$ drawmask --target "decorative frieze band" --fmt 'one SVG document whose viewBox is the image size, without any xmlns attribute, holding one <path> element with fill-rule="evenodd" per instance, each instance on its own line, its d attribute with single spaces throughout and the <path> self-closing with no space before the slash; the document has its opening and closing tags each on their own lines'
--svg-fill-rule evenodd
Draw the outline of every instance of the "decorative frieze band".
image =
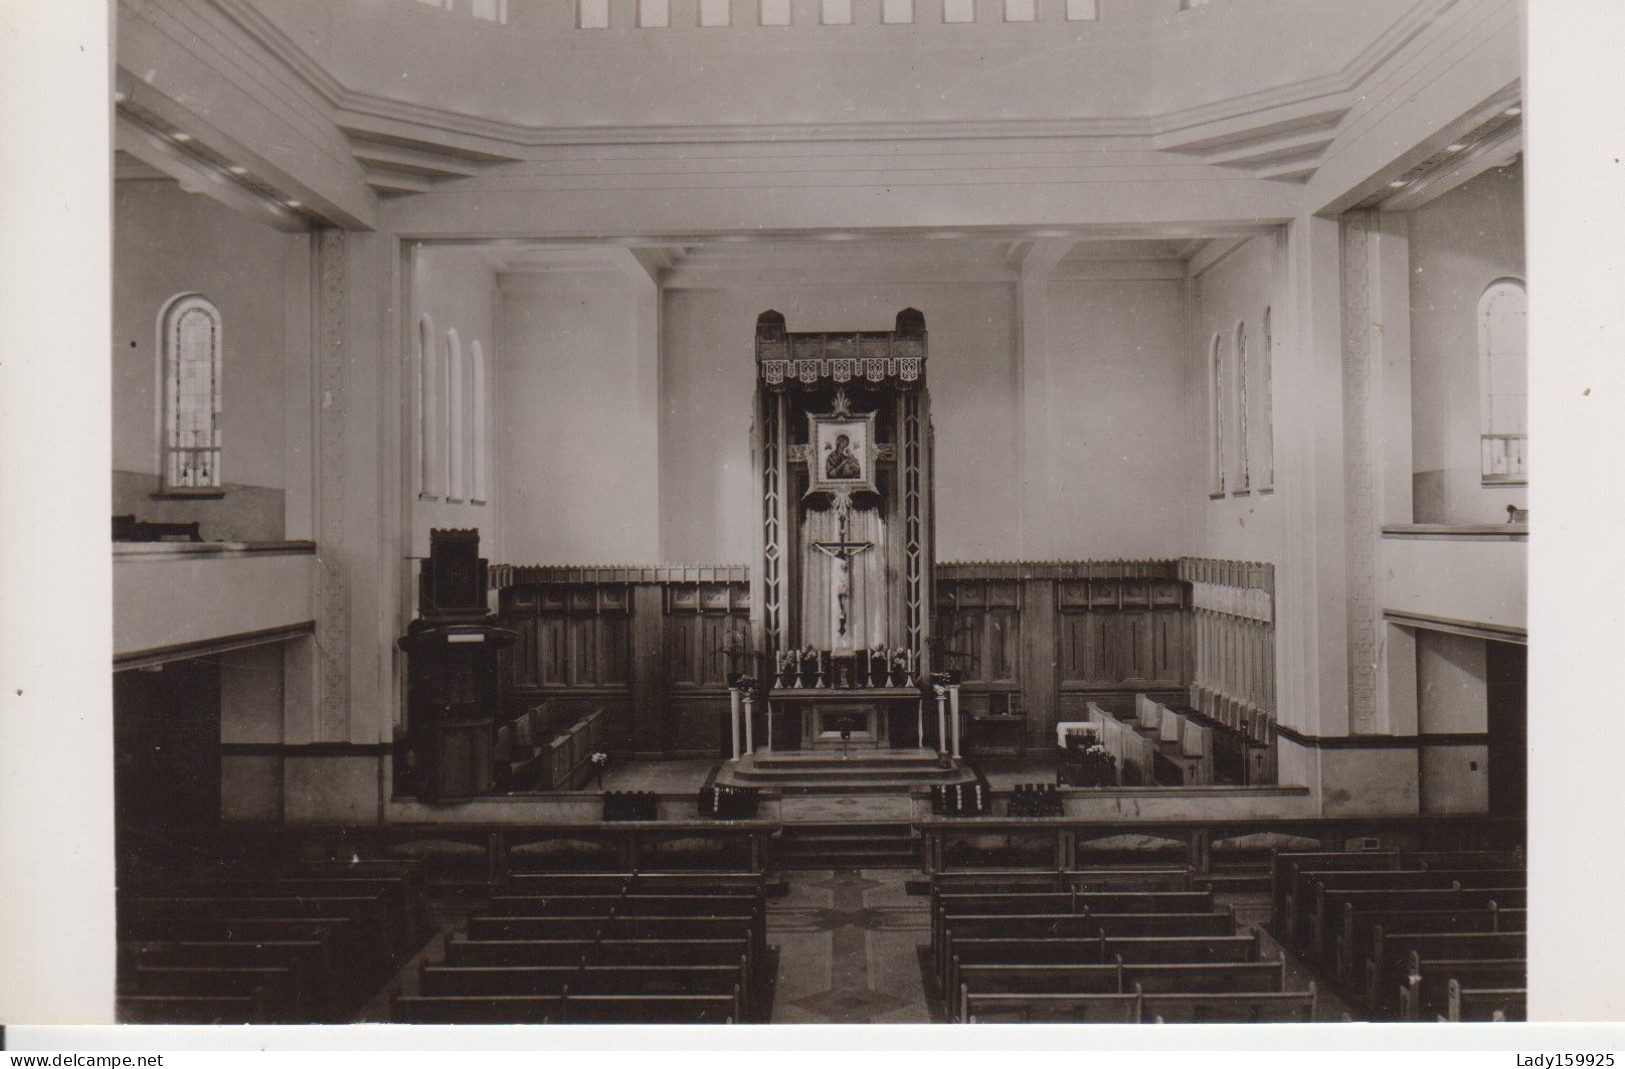
<svg viewBox="0 0 1625 1069">
<path fill-rule="evenodd" d="M 811 387 L 824 379 L 842 385 L 857 379 L 877 384 L 892 380 L 912 385 L 918 383 L 923 374 L 924 357 L 915 357 L 855 359 L 851 358 L 763 359 L 760 364 L 763 381 L 771 387 L 781 387 L 787 382 L 797 382 Z"/>
<path fill-rule="evenodd" d="M 1170 580 L 1182 578 L 1180 560 L 1085 560 L 1063 561 L 1014 561 L 947 561 L 936 564 L 935 577 L 939 580 L 1028 579 L 1071 580 L 1076 579 L 1111 579 Z"/>
<path fill-rule="evenodd" d="M 493 589 L 499 590 L 522 585 L 545 585 L 667 583 L 749 583 L 749 567 L 744 565 L 693 565 L 679 564 L 657 565 L 523 565 L 502 564 L 490 566 L 490 581 Z"/>
<path fill-rule="evenodd" d="M 1273 623 L 1272 597 L 1269 591 L 1257 588 L 1226 586 L 1208 583 L 1194 582 L 1191 586 L 1193 608 L 1253 620 L 1267 624 Z"/>
<path fill-rule="evenodd" d="M 782 389 L 789 385 L 815 386 L 826 381 L 838 384 L 866 382 L 878 385 L 886 382 L 912 387 L 923 382 L 928 341 L 922 313 L 907 308 L 897 315 L 895 330 L 883 332 L 788 332 L 783 315 L 771 310 L 758 317 L 756 336 L 756 357 L 763 383 L 772 389 Z"/>
</svg>

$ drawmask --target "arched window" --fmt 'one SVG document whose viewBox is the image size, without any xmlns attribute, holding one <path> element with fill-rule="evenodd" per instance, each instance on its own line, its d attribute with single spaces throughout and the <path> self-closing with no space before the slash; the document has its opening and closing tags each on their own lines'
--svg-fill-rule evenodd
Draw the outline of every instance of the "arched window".
<svg viewBox="0 0 1625 1069">
<path fill-rule="evenodd" d="M 1225 475 L 1224 396 L 1224 379 L 1223 342 L 1220 334 L 1215 334 L 1211 340 L 1210 353 L 1210 451 L 1211 455 L 1210 476 L 1210 492 L 1220 494 L 1225 491 L 1226 479 Z"/>
<path fill-rule="evenodd" d="M 222 319 L 218 308 L 203 295 L 192 293 L 171 298 L 159 315 L 163 367 L 161 486 L 164 492 L 193 493 L 219 492 L 221 486 L 221 380 L 223 349 Z"/>
<path fill-rule="evenodd" d="M 1238 322 L 1235 329 L 1235 346 L 1237 379 L 1238 383 L 1236 404 L 1238 426 L 1237 441 L 1240 463 L 1238 490 L 1249 491 L 1251 484 L 1249 424 L 1248 353 L 1245 322 Z"/>
<path fill-rule="evenodd" d="M 471 344 L 472 372 L 472 439 L 470 451 L 472 464 L 471 485 L 471 500 L 477 504 L 484 504 L 488 499 L 489 434 L 488 421 L 489 399 L 486 360 L 480 341 L 474 340 Z"/>
<path fill-rule="evenodd" d="M 458 333 L 454 328 L 447 331 L 446 406 L 448 410 L 447 433 L 449 468 L 447 495 L 449 501 L 462 502 L 466 497 L 466 415 L 467 399 L 465 363 Z"/>
<path fill-rule="evenodd" d="M 426 498 L 437 498 L 444 493 L 439 430 L 441 426 L 440 411 L 443 373 L 440 368 L 438 341 L 431 316 L 424 314 L 419 322 L 418 368 L 418 419 L 417 434 L 420 466 L 421 494 Z"/>
<path fill-rule="evenodd" d="M 1523 281 L 1505 277 L 1492 283 L 1484 292 L 1478 304 L 1482 471 L 1484 481 L 1503 482 L 1524 482 L 1527 478 L 1527 296 Z"/>
<path fill-rule="evenodd" d="M 1261 355 L 1262 389 L 1260 420 L 1263 439 L 1259 478 L 1260 490 L 1273 488 L 1274 462 L 1273 397 L 1273 356 L 1272 309 L 1265 307 L 1262 322 L 1262 350 Z"/>
</svg>

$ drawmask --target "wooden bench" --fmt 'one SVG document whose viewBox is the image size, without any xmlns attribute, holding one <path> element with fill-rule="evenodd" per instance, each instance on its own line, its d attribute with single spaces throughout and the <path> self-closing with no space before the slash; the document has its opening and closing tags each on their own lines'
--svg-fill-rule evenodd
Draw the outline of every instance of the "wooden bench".
<svg viewBox="0 0 1625 1069">
<path fill-rule="evenodd" d="M 1143 1020 L 1154 1023 L 1207 1024 L 1216 1023 L 1310 1023 L 1316 1020 L 1318 994 L 1315 983 L 1310 983 L 1306 992 L 1244 993 L 1193 992 L 1174 994 L 1147 994 L 1142 997 Z"/>
<path fill-rule="evenodd" d="M 287 940 L 283 941 L 210 941 L 139 943 L 127 945 L 133 969 L 145 966 L 238 967 L 270 966 L 290 969 L 295 989 L 308 994 L 313 1021 L 337 1022 L 347 1007 L 345 993 L 338 982 L 340 971 L 332 960 L 328 943 L 324 940 Z"/>
<path fill-rule="evenodd" d="M 585 939 L 594 941 L 609 921 L 608 916 L 505 916 L 475 915 L 469 919 L 467 931 L 470 940 L 511 940 L 567 942 Z"/>
<path fill-rule="evenodd" d="M 964 994 L 961 999 L 963 1023 L 1072 1023 L 1113 1024 L 1138 1023 L 1141 1018 L 1141 996 L 1134 994 L 990 994 Z"/>
<path fill-rule="evenodd" d="M 1103 965 L 958 965 L 956 972 L 960 996 L 955 1018 L 963 1020 L 968 1012 L 965 998 L 974 993 L 1039 994 L 1087 994 L 1140 992 L 1161 994 L 1197 991 L 1211 993 L 1282 992 L 1285 985 L 1285 960 L 1239 964 L 1167 964 L 1124 966 L 1121 962 Z"/>
<path fill-rule="evenodd" d="M 1458 979 L 1448 981 L 1448 1006 L 1447 1021 L 1454 1022 L 1522 1021 L 1527 1019 L 1527 991 L 1523 988 L 1465 988 Z"/>
<path fill-rule="evenodd" d="M 416 946 L 420 906 L 415 889 L 404 876 L 284 876 L 267 874 L 263 876 L 204 877 L 142 882 L 127 892 L 134 897 L 282 898 L 379 897 L 390 924 L 392 943 L 402 951 Z"/>
<path fill-rule="evenodd" d="M 1423 932 L 1496 932 L 1501 930 L 1499 912 L 1493 903 L 1485 907 L 1433 910 L 1359 910 L 1351 903 L 1345 903 L 1343 919 L 1331 954 L 1324 951 L 1322 960 L 1334 960 L 1338 981 L 1356 992 L 1364 979 L 1362 964 L 1372 956 L 1373 934 L 1378 925 L 1392 931 Z"/>
<path fill-rule="evenodd" d="M 1366 962 L 1366 994 L 1374 1019 L 1390 1020 L 1398 1013 L 1398 988 L 1407 974 L 1412 952 L 1424 959 L 1502 959 L 1526 957 L 1526 936 L 1522 933 L 1424 933 L 1392 932 L 1380 925 L 1373 932 L 1372 955 Z"/>
<path fill-rule="evenodd" d="M 564 1023 L 623 1024 L 719 1024 L 739 1022 L 743 1019 L 742 994 L 736 990 L 732 996 L 716 995 L 573 995 L 564 1000 Z"/>
<path fill-rule="evenodd" d="M 1251 962 L 1259 960 L 1260 946 L 1258 931 L 1255 927 L 1249 934 L 1202 936 L 1117 936 L 1104 939 L 1106 954 L 1120 957 L 1126 964 Z"/>
<path fill-rule="evenodd" d="M 1275 852 L 1271 867 L 1272 893 L 1272 921 L 1276 934 L 1285 941 L 1295 944 L 1307 929 L 1307 910 L 1313 879 L 1333 872 L 1393 870 L 1399 866 L 1398 852 Z"/>
<path fill-rule="evenodd" d="M 317 941 L 327 945 L 326 957 L 331 964 L 332 985 L 348 997 L 356 994 L 381 971 L 380 963 L 363 958 L 356 921 L 349 918 L 263 917 L 221 917 L 199 918 L 163 914 L 145 918 L 119 917 L 121 943 L 158 942 L 225 942 L 252 945 L 264 942 Z"/>
<path fill-rule="evenodd" d="M 204 919 L 237 918 L 292 918 L 330 920 L 350 919 L 355 922 L 357 951 L 366 961 L 387 962 L 395 958 L 395 948 L 382 893 L 335 896 L 262 896 L 248 897 L 170 896 L 129 897 L 119 903 L 121 924 L 127 917 L 133 926 L 161 917 L 178 918 L 185 926 Z"/>
<path fill-rule="evenodd" d="M 1354 912 L 1401 911 L 1428 911 L 1482 909 L 1504 905 L 1520 908 L 1526 903 L 1526 892 L 1516 888 L 1468 888 L 1452 886 L 1414 889 L 1323 890 L 1317 895 L 1310 924 L 1310 938 L 1298 946 L 1312 959 L 1330 962 L 1333 958 L 1338 937 L 1342 930 L 1342 920 L 1351 908 Z"/>
<path fill-rule="evenodd" d="M 402 996 L 395 997 L 390 1018 L 395 1022 L 414 1024 L 538 1024 L 563 1023 L 564 998 L 560 996 Z"/>
<path fill-rule="evenodd" d="M 121 1024 L 201 1024 L 205 1025 L 260 1024 L 269 1022 L 263 994 L 258 992 L 248 996 L 195 996 L 119 995 L 116 1000 L 116 1017 Z"/>
<path fill-rule="evenodd" d="M 1468 988 L 1513 988 L 1526 986 L 1528 963 L 1523 958 L 1474 960 L 1423 958 L 1412 951 L 1408 970 L 1399 992 L 1399 1019 L 1403 1021 L 1434 1021 L 1448 1017 L 1448 986 L 1455 979 Z"/>
<path fill-rule="evenodd" d="M 290 1022 L 311 1019 L 318 1010 L 295 986 L 295 974 L 291 968 L 272 966 L 202 966 L 138 965 L 129 979 L 129 994 L 195 998 L 230 997 L 258 998 L 261 1002 L 264 1021 Z"/>
<path fill-rule="evenodd" d="M 443 964 L 457 966 L 550 966 L 579 965 L 598 944 L 589 939 L 539 940 L 504 939 L 471 939 L 454 937 L 445 943 Z"/>
<path fill-rule="evenodd" d="M 580 964 L 532 966 L 472 966 L 424 964 L 420 974 L 420 994 L 427 996 L 478 996 L 499 995 L 562 996 L 571 980 L 575 978 L 581 968 Z"/>
<path fill-rule="evenodd" d="M 1051 869 L 970 869 L 935 872 L 931 876 L 933 890 L 981 893 L 1057 891 L 1189 891 L 1194 884 L 1194 870 L 1187 866 L 1154 866 L 1108 867 L 1103 866 L 1069 870 Z"/>
</svg>

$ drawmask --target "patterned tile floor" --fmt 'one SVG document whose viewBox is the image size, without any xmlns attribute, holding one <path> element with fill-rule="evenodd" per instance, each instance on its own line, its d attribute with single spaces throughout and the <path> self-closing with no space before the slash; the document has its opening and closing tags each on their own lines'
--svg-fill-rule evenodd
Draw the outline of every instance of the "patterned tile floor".
<svg viewBox="0 0 1625 1069">
<path fill-rule="evenodd" d="M 903 870 L 861 870 L 841 869 L 791 873 L 789 895 L 769 902 L 768 940 L 781 949 L 772 1024 L 875 1023 L 925 1023 L 929 1021 L 917 949 L 929 941 L 927 898 L 906 896 Z"/>
</svg>

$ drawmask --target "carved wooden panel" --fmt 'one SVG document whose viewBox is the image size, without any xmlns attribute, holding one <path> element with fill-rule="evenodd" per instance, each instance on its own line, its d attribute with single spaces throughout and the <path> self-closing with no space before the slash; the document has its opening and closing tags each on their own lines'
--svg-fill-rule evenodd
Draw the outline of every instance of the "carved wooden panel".
<svg viewBox="0 0 1625 1069">
<path fill-rule="evenodd" d="M 940 583 L 938 589 L 936 668 L 962 670 L 965 684 L 1015 684 L 1020 675 L 1022 622 L 1018 581 L 1009 580 L 974 580 Z"/>
</svg>

